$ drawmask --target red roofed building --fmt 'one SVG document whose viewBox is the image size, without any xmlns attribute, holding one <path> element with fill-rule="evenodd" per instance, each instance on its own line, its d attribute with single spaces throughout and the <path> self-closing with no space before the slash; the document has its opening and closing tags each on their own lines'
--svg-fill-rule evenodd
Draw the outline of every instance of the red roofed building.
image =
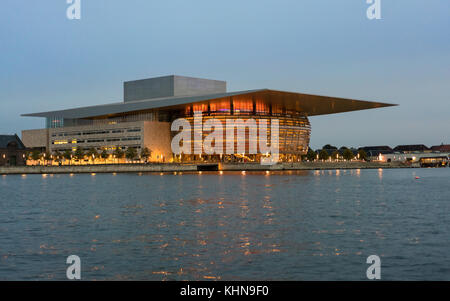
<svg viewBox="0 0 450 301">
<path fill-rule="evenodd" d="M 450 144 L 442 144 L 440 145 L 432 146 L 431 149 L 433 152 L 450 152 Z"/>
</svg>

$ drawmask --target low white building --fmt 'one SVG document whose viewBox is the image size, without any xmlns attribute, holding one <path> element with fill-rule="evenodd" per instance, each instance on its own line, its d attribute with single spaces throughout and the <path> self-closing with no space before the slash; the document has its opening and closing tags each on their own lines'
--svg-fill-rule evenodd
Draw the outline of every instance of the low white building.
<svg viewBox="0 0 450 301">
<path fill-rule="evenodd" d="M 450 153 L 448 152 L 413 152 L 411 153 L 400 153 L 384 154 L 380 154 L 378 157 L 378 161 L 385 162 L 392 162 L 396 161 L 403 162 L 409 161 L 410 162 L 415 163 L 419 162 L 421 158 L 426 157 L 441 157 L 445 156 L 449 157 Z"/>
</svg>

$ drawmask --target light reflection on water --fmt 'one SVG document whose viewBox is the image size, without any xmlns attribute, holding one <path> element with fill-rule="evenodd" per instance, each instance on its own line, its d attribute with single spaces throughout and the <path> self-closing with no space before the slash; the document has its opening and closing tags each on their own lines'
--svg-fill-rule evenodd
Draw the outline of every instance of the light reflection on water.
<svg viewBox="0 0 450 301">
<path fill-rule="evenodd" d="M 382 279 L 431 279 L 450 280 L 449 231 L 450 169 L 367 170 L 227 172 L 128 174 L 2 176 L 0 182 L 0 280 L 65 279 L 66 257 L 73 254 L 81 257 L 83 280 L 363 280 L 367 269 L 366 258 L 374 253 L 382 257 Z"/>
</svg>

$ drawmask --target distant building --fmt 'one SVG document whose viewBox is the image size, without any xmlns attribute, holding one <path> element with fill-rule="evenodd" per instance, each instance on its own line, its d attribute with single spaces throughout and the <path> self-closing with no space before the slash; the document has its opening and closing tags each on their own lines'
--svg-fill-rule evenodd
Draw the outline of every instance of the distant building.
<svg viewBox="0 0 450 301">
<path fill-rule="evenodd" d="M 0 166 L 21 166 L 26 165 L 26 148 L 20 139 L 17 135 L 0 135 Z"/>
<path fill-rule="evenodd" d="M 347 150 L 347 149 L 351 151 L 355 157 L 356 155 L 357 157 L 359 150 L 353 147 L 349 148 L 345 147 L 341 147 L 338 151 L 341 156 L 344 154 L 345 150 Z"/>
<path fill-rule="evenodd" d="M 380 154 L 384 155 L 387 154 L 391 154 L 394 152 L 391 147 L 387 146 L 364 146 L 366 147 L 361 147 L 360 150 L 364 150 L 368 156 L 369 157 L 376 157 L 380 155 Z"/>
<path fill-rule="evenodd" d="M 417 153 L 424 152 L 431 152 L 431 150 L 426 146 L 422 144 L 417 144 L 419 145 L 399 145 L 394 148 L 394 152 L 407 153 L 414 153 L 419 152 Z"/>
<path fill-rule="evenodd" d="M 333 147 L 331 146 L 329 147 L 325 147 L 321 149 L 317 149 L 316 152 L 318 154 L 323 150 L 325 150 L 328 154 L 329 155 L 331 156 L 335 151 L 339 152 L 338 148 L 337 147 Z"/>
<path fill-rule="evenodd" d="M 350 148 L 350 152 L 351 150 L 352 152 L 355 157 L 358 156 L 359 150 L 355 148 Z M 342 152 L 343 154 L 343 149 Z"/>
<path fill-rule="evenodd" d="M 379 161 L 386 162 L 393 162 L 395 161 L 404 162 L 419 163 L 422 158 L 424 158 L 430 160 L 434 158 L 449 157 L 450 153 L 449 152 L 443 153 L 432 153 L 429 151 L 425 152 L 421 152 L 403 153 L 394 153 L 390 154 L 380 155 L 377 160 Z"/>
<path fill-rule="evenodd" d="M 423 167 L 447 167 L 448 165 L 449 160 L 448 156 L 433 156 L 431 157 L 421 157 L 419 160 L 420 166 Z"/>
<path fill-rule="evenodd" d="M 432 146 L 431 149 L 433 152 L 450 152 L 450 144 L 445 144 L 447 145 L 442 144 L 440 145 Z"/>
</svg>

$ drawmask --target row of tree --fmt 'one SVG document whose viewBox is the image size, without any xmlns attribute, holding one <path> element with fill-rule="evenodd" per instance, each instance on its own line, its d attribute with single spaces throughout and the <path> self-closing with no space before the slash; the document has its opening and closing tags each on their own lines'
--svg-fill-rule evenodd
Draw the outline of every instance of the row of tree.
<svg viewBox="0 0 450 301">
<path fill-rule="evenodd" d="M 28 159 L 36 161 L 40 160 L 44 161 L 44 164 L 48 164 L 50 161 L 61 162 L 62 160 L 66 160 L 72 162 L 73 159 L 78 160 L 82 160 L 89 159 L 87 160 L 103 159 L 105 162 L 112 155 L 104 148 L 100 153 L 94 147 L 86 151 L 78 147 L 75 151 L 69 149 L 62 152 L 56 151 L 52 154 L 48 152 L 42 153 L 38 150 L 35 150 L 28 154 Z M 354 151 L 344 146 L 339 149 L 328 144 L 324 146 L 321 150 L 315 151 L 310 148 L 307 154 L 302 158 L 310 161 L 321 160 L 325 161 L 330 159 L 336 160 L 341 158 L 348 161 L 357 157 L 358 159 L 368 161 L 368 157 L 366 153 L 363 149 L 358 150 L 356 156 Z M 147 162 L 152 153 L 152 151 L 145 147 L 139 152 L 134 148 L 130 147 L 125 150 L 117 148 L 113 151 L 112 156 L 116 159 L 121 159 L 125 158 L 131 161 L 142 160 Z"/>
<path fill-rule="evenodd" d="M 99 159 L 103 159 L 105 162 L 111 155 L 105 148 L 99 153 L 96 148 L 92 148 L 85 152 L 82 148 L 78 148 L 74 151 L 69 149 L 62 152 L 57 150 L 53 153 L 45 152 L 43 153 L 38 150 L 35 150 L 28 154 L 28 159 L 36 161 L 43 160 L 45 164 L 51 161 L 61 162 L 61 160 L 65 160 L 72 161 L 73 159 L 77 160 L 92 159 L 92 160 Z M 125 158 L 131 161 L 138 160 L 143 160 L 147 161 L 150 156 L 151 158 L 152 151 L 146 147 L 142 149 L 139 153 L 135 148 L 130 147 L 125 150 L 117 148 L 113 151 L 112 156 L 116 159 L 121 159 Z"/>
<path fill-rule="evenodd" d="M 310 148 L 305 158 L 309 161 L 313 161 L 317 159 L 322 160 L 326 160 L 330 159 L 335 160 L 342 158 L 345 160 L 350 161 L 356 157 L 360 160 L 368 161 L 368 156 L 366 152 L 362 149 L 357 151 L 356 156 L 354 151 L 344 146 L 339 149 L 336 147 L 326 144 L 322 149 L 317 151 L 317 152 Z"/>
</svg>

